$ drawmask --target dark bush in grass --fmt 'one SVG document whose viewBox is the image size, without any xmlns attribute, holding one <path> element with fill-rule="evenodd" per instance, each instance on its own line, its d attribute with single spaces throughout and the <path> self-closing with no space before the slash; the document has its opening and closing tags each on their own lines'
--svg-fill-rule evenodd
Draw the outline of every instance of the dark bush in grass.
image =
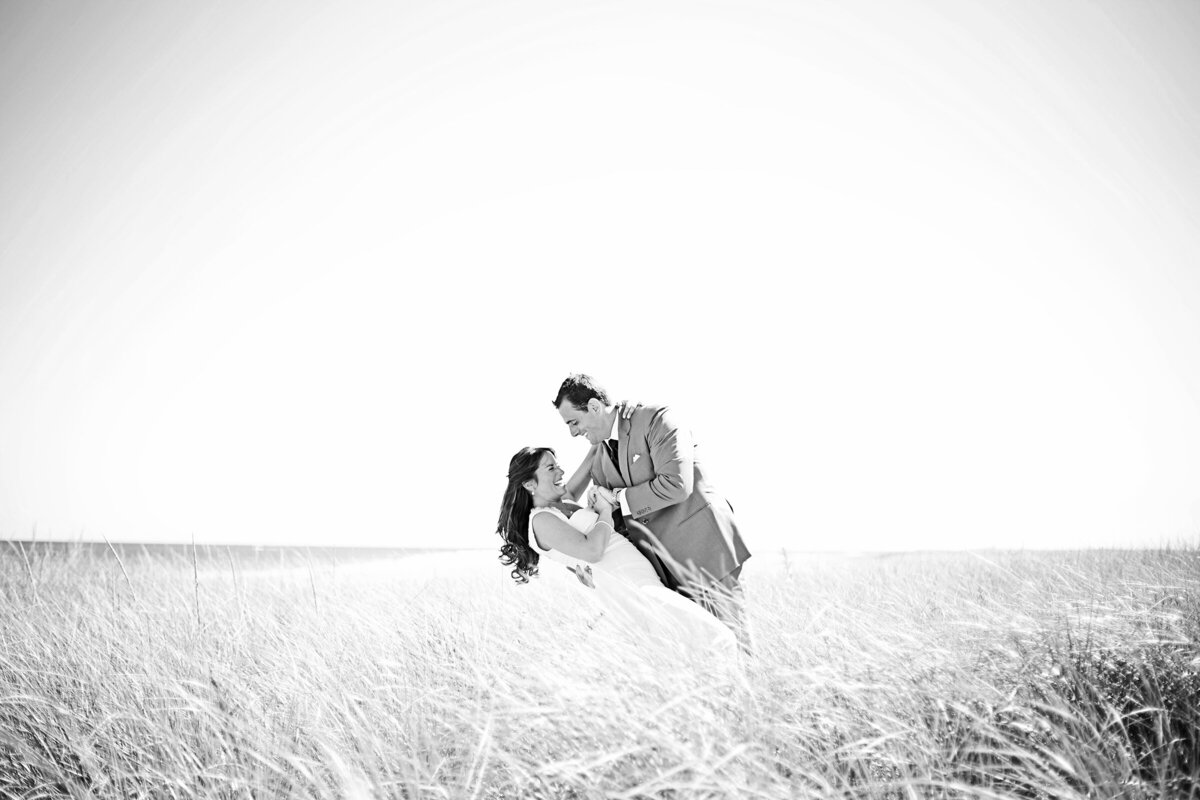
<svg viewBox="0 0 1200 800">
<path fill-rule="evenodd" d="M 1140 780 L 1160 785 L 1170 793 L 1191 797 L 1200 792 L 1200 649 L 1178 644 L 1143 644 L 1126 648 L 1099 648 L 1071 654 L 1059 682 L 1061 697 L 1083 716 L 1094 721 L 1096 728 L 1125 746 Z"/>
</svg>

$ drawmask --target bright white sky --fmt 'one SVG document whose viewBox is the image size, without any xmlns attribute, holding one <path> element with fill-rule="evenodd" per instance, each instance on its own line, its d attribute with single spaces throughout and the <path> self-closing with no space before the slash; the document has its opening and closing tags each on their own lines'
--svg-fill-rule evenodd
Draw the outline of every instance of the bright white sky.
<svg viewBox="0 0 1200 800">
<path fill-rule="evenodd" d="M 618 396 L 673 404 L 689 422 L 754 549 L 882 549 L 1147 545 L 1200 539 L 1200 3 L 1181 0 L 722 2 L 579 2 L 558 0 L 320 4 L 292 1 L 247 3 L 0 2 L 0 536 L 130 540 L 490 547 L 509 455 L 525 444 L 553 445 L 568 466 L 584 455 L 549 404 L 567 372 L 590 371 Z"/>
</svg>

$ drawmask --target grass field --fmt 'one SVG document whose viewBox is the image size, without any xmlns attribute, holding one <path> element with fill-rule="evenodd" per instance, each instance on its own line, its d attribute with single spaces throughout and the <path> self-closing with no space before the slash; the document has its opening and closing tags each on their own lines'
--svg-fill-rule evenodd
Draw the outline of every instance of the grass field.
<svg viewBox="0 0 1200 800">
<path fill-rule="evenodd" d="M 1200 797 L 1200 553 L 1195 551 L 947 554 L 854 558 L 760 555 L 744 574 L 756 651 L 741 673 L 679 662 L 666 647 L 626 640 L 618 626 L 552 564 L 529 586 L 516 587 L 491 554 L 421 555 L 390 562 L 347 564 L 298 552 L 270 566 L 211 550 L 193 562 L 187 550 L 141 554 L 0 546 L 0 797 L 429 798 Z"/>
</svg>

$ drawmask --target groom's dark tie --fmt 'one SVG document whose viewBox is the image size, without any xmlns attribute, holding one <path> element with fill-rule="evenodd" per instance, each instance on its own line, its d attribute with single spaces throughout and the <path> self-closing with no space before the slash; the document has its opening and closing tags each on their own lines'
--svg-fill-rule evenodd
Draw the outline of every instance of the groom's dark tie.
<svg viewBox="0 0 1200 800">
<path fill-rule="evenodd" d="M 618 457 L 618 449 L 619 443 L 617 439 L 609 439 L 605 441 L 605 446 L 609 456 L 614 466 L 620 472 Z"/>
<path fill-rule="evenodd" d="M 627 535 L 627 527 L 619 505 L 612 510 L 613 526 L 615 531 L 623 535 Z M 607 439 L 604 444 L 610 458 L 615 468 L 620 473 L 618 457 L 618 448 L 619 444 L 617 439 Z"/>
</svg>

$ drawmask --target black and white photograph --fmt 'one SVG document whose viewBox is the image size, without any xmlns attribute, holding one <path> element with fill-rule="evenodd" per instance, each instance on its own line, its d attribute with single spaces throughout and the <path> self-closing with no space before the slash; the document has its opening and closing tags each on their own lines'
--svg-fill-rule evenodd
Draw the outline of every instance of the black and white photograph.
<svg viewBox="0 0 1200 800">
<path fill-rule="evenodd" d="M 169 798 L 173 800 L 825 800 L 1200 800 L 1200 2 L 1192 0 L 217 0 L 0 0 L 0 800 Z"/>
</svg>

